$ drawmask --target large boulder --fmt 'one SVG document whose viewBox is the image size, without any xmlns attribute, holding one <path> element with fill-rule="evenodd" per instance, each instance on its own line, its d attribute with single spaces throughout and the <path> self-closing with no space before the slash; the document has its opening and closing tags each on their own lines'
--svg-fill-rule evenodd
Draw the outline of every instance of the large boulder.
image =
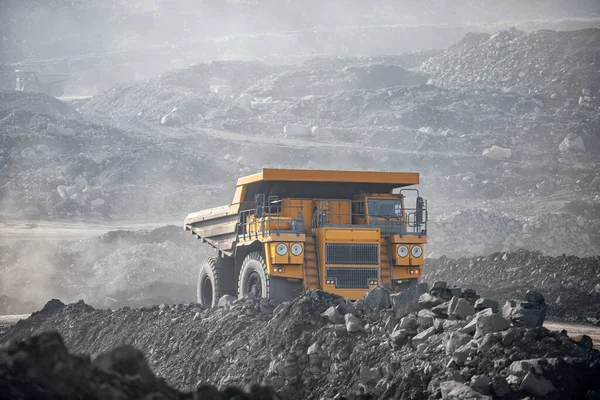
<svg viewBox="0 0 600 400">
<path fill-rule="evenodd" d="M 363 328 L 360 322 L 357 317 L 356 317 L 352 314 L 349 313 L 344 316 L 345 320 L 345 324 L 347 332 L 352 333 L 358 332 L 362 330 Z"/>
<path fill-rule="evenodd" d="M 492 147 L 483 151 L 482 155 L 486 157 L 498 159 L 510 159 L 512 154 L 511 150 L 509 149 L 496 146 L 492 146 Z"/>
<path fill-rule="evenodd" d="M 428 283 L 421 283 L 404 290 L 399 293 L 390 295 L 392 306 L 398 318 L 401 318 L 413 312 L 417 312 L 420 308 L 419 303 L 419 297 L 428 291 Z"/>
<path fill-rule="evenodd" d="M 447 381 L 441 383 L 440 387 L 441 389 L 442 399 L 455 400 L 478 400 L 491 399 L 491 397 L 483 395 L 478 393 L 468 386 L 462 383 L 455 381 Z"/>
<path fill-rule="evenodd" d="M 517 326 L 532 327 L 542 326 L 544 321 L 548 306 L 547 305 L 544 298 L 540 293 L 532 291 L 528 291 L 525 297 L 525 301 L 510 300 L 506 302 L 501 311 L 501 315 L 506 319 L 510 321 Z"/>
<path fill-rule="evenodd" d="M 571 133 L 566 136 L 559 146 L 559 151 L 563 152 L 572 151 L 585 151 L 586 149 L 583 140 L 580 136 Z"/>
<path fill-rule="evenodd" d="M 305 138 L 311 136 L 311 129 L 306 126 L 302 124 L 292 123 L 284 126 L 284 135 L 286 138 L 303 137 Z"/>
<path fill-rule="evenodd" d="M 529 371 L 522 381 L 519 389 L 533 396 L 538 397 L 542 397 L 546 396 L 551 393 L 557 391 L 552 383 L 552 382 L 543 377 L 537 377 L 534 373 Z"/>
<path fill-rule="evenodd" d="M 390 297 L 392 293 L 391 290 L 386 287 L 382 286 L 378 286 L 366 292 L 363 298 L 363 303 L 367 306 L 372 310 L 388 308 L 391 306 Z"/>
<path fill-rule="evenodd" d="M 448 307 L 448 315 L 452 315 L 458 318 L 463 320 L 472 315 L 475 314 L 475 310 L 473 306 L 466 300 L 462 298 L 453 297 L 451 301 L 449 302 Z"/>
<path fill-rule="evenodd" d="M 483 316 L 479 318 L 476 325 L 476 329 L 475 338 L 483 337 L 489 333 L 499 332 L 508 329 L 510 326 L 510 322 L 501 316 L 497 314 L 491 314 L 493 315 Z"/>
</svg>

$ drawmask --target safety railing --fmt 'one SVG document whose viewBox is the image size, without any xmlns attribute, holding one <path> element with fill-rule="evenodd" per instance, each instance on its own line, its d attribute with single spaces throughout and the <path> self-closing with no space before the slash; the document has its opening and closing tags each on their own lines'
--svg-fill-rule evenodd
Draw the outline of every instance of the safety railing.
<svg viewBox="0 0 600 400">
<path fill-rule="evenodd" d="M 373 198 L 366 201 L 362 200 L 316 200 L 312 220 L 312 226 L 317 228 L 336 226 L 341 227 L 362 226 L 379 228 L 383 233 L 405 235 L 422 235 L 427 233 L 427 204 L 425 200 L 421 200 L 421 206 L 409 207 L 403 207 L 399 199 L 381 199 Z"/>
<path fill-rule="evenodd" d="M 294 233 L 298 235 L 304 232 L 305 226 L 302 211 L 302 206 L 282 206 L 278 201 L 275 203 L 269 203 L 257 208 L 245 210 L 240 212 L 237 227 L 237 234 L 240 239 L 249 239 L 263 237 L 274 234 L 279 235 L 282 233 Z"/>
</svg>

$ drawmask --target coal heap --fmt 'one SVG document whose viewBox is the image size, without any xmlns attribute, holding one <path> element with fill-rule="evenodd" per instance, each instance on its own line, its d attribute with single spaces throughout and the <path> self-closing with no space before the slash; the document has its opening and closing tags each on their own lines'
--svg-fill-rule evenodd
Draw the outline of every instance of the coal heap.
<svg viewBox="0 0 600 400">
<path fill-rule="evenodd" d="M 95 310 L 82 303 L 61 306 L 55 302 L 48 312 L 36 314 L 16 324 L 1 340 L 8 341 L 0 368 L 11 393 L 22 396 L 18 376 L 37 382 L 51 377 L 48 390 L 58 393 L 90 393 L 83 390 L 117 390 L 124 394 L 155 393 L 167 397 L 179 393 L 151 375 L 150 369 L 178 390 L 191 392 L 204 384 L 241 387 L 258 383 L 267 385 L 285 399 L 328 398 L 343 395 L 365 395 L 377 398 L 417 399 L 440 398 L 495 398 L 514 399 L 523 397 L 574 399 L 599 391 L 600 355 L 587 335 L 573 340 L 563 332 L 553 332 L 539 326 L 547 310 L 544 296 L 529 291 L 524 300 L 513 300 L 502 304 L 479 296 L 474 290 L 448 286 L 439 281 L 430 291 L 425 283 L 396 295 L 381 287 L 373 289 L 362 300 L 351 302 L 322 291 L 307 292 L 291 302 L 276 305 L 264 299 L 223 299 L 220 307 L 208 310 L 196 304 L 164 305 L 137 309 Z M 91 365 L 82 358 L 67 356 L 59 336 L 42 333 L 49 330 L 58 330 L 71 352 L 97 355 Z M 132 368 L 127 360 L 120 375 L 136 375 L 123 380 L 107 373 L 120 358 L 138 360 Z M 78 377 L 87 376 L 85 385 L 60 374 L 71 365 L 79 365 Z M 34 362 L 41 347 L 49 349 L 45 354 L 54 360 L 62 360 L 60 365 Z M 141 353 L 126 347 L 113 350 L 117 344 L 144 349 L 148 362 L 145 367 Z M 15 357 L 26 361 L 13 362 Z"/>
</svg>

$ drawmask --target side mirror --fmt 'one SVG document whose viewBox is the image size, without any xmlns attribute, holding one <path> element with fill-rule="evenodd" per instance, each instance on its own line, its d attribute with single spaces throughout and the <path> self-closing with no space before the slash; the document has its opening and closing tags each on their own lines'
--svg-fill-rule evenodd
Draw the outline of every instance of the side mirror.
<svg viewBox="0 0 600 400">
<path fill-rule="evenodd" d="M 255 197 L 255 209 L 254 216 L 257 218 L 262 218 L 264 217 L 265 205 L 265 195 L 263 194 L 256 194 Z"/>
<path fill-rule="evenodd" d="M 415 220 L 416 226 L 419 226 L 423 224 L 424 205 L 424 201 L 422 197 L 417 197 L 416 202 L 416 211 Z"/>
</svg>

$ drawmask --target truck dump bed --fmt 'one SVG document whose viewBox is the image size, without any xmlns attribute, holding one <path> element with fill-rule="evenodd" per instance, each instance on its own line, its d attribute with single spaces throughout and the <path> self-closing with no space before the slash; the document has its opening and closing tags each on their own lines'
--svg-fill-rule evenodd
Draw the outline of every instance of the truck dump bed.
<svg viewBox="0 0 600 400">
<path fill-rule="evenodd" d="M 237 228 L 240 212 L 254 207 L 255 195 L 263 193 L 267 196 L 322 199 L 333 198 L 348 198 L 361 193 L 388 193 L 395 188 L 419 184 L 419 174 L 411 172 L 340 171 L 329 170 L 263 169 L 262 172 L 244 177 L 238 179 L 234 196 L 231 204 L 204 210 L 189 214 L 184 221 L 184 229 L 188 230 L 223 253 L 228 256 L 232 255 L 237 237 Z"/>
</svg>

